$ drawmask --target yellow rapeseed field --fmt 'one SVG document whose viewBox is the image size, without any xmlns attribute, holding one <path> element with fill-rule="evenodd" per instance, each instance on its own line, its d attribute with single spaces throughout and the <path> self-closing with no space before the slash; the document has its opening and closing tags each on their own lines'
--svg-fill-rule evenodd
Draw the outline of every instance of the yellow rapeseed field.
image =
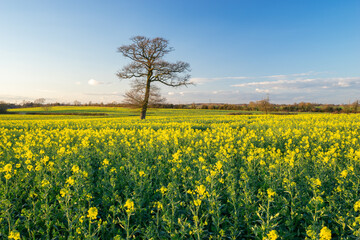
<svg viewBox="0 0 360 240">
<path fill-rule="evenodd" d="M 0 239 L 263 239 L 360 239 L 360 126 L 359 115 L 306 114 L 287 116 L 264 115 L 240 116 L 212 115 L 200 116 L 154 116 L 144 121 L 129 117 L 92 117 L 53 118 L 33 116 L 0 117 Z"/>
</svg>

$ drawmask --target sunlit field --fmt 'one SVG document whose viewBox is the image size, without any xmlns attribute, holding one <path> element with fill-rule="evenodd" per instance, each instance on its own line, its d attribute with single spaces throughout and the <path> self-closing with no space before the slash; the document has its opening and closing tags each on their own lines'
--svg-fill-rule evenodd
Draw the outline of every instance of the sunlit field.
<svg viewBox="0 0 360 240">
<path fill-rule="evenodd" d="M 360 239 L 360 127 L 359 114 L 310 114 L 284 116 L 270 115 L 227 115 L 231 111 L 150 109 L 146 121 L 139 120 L 138 111 L 130 109 L 80 108 L 85 112 L 99 112 L 107 115 L 24 115 L 18 114 L 0 115 L 0 239 L 270 239 Z M 60 107 L 46 111 L 79 111 L 79 107 L 75 109 Z"/>
</svg>

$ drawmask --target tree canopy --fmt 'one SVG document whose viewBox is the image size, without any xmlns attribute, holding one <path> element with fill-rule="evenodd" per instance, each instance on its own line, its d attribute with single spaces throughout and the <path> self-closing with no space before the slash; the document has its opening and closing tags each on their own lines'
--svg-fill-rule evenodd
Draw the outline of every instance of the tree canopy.
<svg viewBox="0 0 360 240">
<path fill-rule="evenodd" d="M 153 39 L 142 36 L 137 36 L 132 38 L 131 37 L 132 44 L 128 45 L 124 45 L 118 48 L 118 52 L 122 53 L 123 56 L 133 61 L 124 67 L 116 75 L 121 79 L 131 79 L 144 82 L 145 90 L 143 100 L 141 106 L 141 119 L 145 119 L 150 95 L 151 84 L 157 82 L 172 87 L 185 86 L 189 84 L 190 76 L 187 72 L 190 72 L 190 64 L 180 61 L 173 63 L 164 60 L 163 57 L 174 49 L 168 46 L 168 40 L 158 37 Z"/>
</svg>

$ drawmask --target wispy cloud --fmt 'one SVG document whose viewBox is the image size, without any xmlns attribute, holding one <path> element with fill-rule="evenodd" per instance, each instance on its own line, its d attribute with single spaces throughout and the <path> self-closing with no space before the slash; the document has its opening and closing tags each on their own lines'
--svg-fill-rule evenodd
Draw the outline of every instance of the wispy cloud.
<svg viewBox="0 0 360 240">
<path fill-rule="evenodd" d="M 47 93 L 55 93 L 56 91 L 55 90 L 41 89 L 37 89 L 38 92 Z"/>
<path fill-rule="evenodd" d="M 296 79 L 294 80 L 283 80 L 269 81 L 251 82 L 239 84 L 231 85 L 234 87 L 239 87 L 256 86 L 278 86 L 289 85 L 299 83 L 307 83 L 317 80 L 315 79 Z"/>
<path fill-rule="evenodd" d="M 118 92 L 111 92 L 109 93 L 84 93 L 84 95 L 91 96 L 121 96 L 122 94 Z"/>
<path fill-rule="evenodd" d="M 206 78 L 196 77 L 198 78 L 191 78 L 190 82 L 201 85 L 206 83 L 218 81 L 229 80 L 242 80 L 261 79 L 267 79 L 282 80 L 297 77 L 313 76 L 322 73 L 320 72 L 309 71 L 309 72 L 300 73 L 288 74 L 269 75 L 254 77 L 256 76 L 242 76 L 226 77 Z"/>
<path fill-rule="evenodd" d="M 272 75 L 260 77 L 258 78 L 262 78 L 279 79 L 284 79 L 296 77 L 299 77 L 312 76 L 320 74 L 322 72 L 318 72 L 310 71 L 309 72 L 301 73 L 288 74 Z"/>
<path fill-rule="evenodd" d="M 225 77 L 209 78 L 191 78 L 190 81 L 191 83 L 198 84 L 200 85 L 205 83 L 218 81 L 225 80 L 238 80 L 249 79 L 249 77 L 241 76 L 237 76 L 239 77 Z"/>
<path fill-rule="evenodd" d="M 253 88 L 257 92 L 272 92 L 280 90 L 303 90 L 305 89 L 318 90 L 341 89 L 353 87 L 360 88 L 360 77 L 339 77 L 335 78 L 327 77 L 321 77 L 305 78 L 308 76 L 302 75 L 305 77 L 299 77 L 299 75 L 291 75 L 293 76 L 292 80 L 290 75 L 286 75 L 289 77 L 282 79 L 278 79 L 271 81 L 268 80 L 264 81 L 254 81 L 231 85 L 233 87 L 240 87 Z M 279 78 L 279 75 L 276 77 Z"/>
<path fill-rule="evenodd" d="M 88 84 L 92 86 L 95 86 L 100 85 L 105 83 L 98 81 L 94 79 L 90 79 L 88 82 Z"/>
</svg>

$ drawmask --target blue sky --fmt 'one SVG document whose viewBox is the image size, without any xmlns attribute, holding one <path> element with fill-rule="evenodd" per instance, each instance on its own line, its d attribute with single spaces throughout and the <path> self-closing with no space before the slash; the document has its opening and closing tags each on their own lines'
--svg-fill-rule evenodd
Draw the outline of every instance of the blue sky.
<svg viewBox="0 0 360 240">
<path fill-rule="evenodd" d="M 116 51 L 119 46 L 130 43 L 129 37 L 138 35 L 167 38 L 175 50 L 165 57 L 170 61 L 182 60 L 191 64 L 192 81 L 197 85 L 179 88 L 162 87 L 162 93 L 170 103 L 214 102 L 243 103 L 259 100 L 269 95 L 271 101 L 275 103 L 311 102 L 324 103 L 348 103 L 360 98 L 360 0 L 228 0 L 219 1 L 186 0 L 170 1 L 160 0 L 146 1 L 134 0 L 130 1 L 60 0 L 1 0 L 0 8 L 0 101 L 15 102 L 45 98 L 47 102 L 72 102 L 76 100 L 83 102 L 121 102 L 123 94 L 130 88 L 128 80 L 119 80 L 114 74 L 130 61 Z"/>
</svg>

